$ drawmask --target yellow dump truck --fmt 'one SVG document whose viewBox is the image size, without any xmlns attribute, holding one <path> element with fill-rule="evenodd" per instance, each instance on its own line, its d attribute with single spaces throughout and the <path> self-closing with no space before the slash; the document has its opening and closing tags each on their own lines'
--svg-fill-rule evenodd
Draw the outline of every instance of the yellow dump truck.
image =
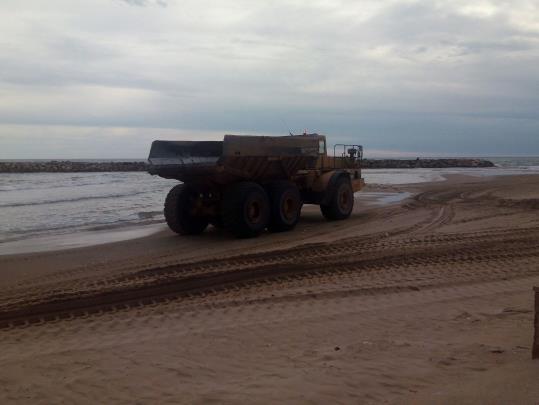
<svg viewBox="0 0 539 405">
<path fill-rule="evenodd" d="M 338 144 L 333 147 L 333 155 L 329 155 L 325 135 L 305 134 L 280 137 L 224 135 L 224 141 L 153 141 L 149 157 L 149 173 L 183 182 L 171 189 L 166 198 L 164 212 L 168 226 L 174 231 L 183 235 L 198 234 L 204 231 L 209 224 L 224 228 L 237 237 L 244 238 L 257 236 L 266 229 L 275 232 L 293 230 L 299 219 L 303 203 L 319 205 L 323 216 L 329 220 L 341 220 L 350 217 L 354 203 L 354 193 L 365 185 L 361 175 L 362 146 Z"/>
</svg>

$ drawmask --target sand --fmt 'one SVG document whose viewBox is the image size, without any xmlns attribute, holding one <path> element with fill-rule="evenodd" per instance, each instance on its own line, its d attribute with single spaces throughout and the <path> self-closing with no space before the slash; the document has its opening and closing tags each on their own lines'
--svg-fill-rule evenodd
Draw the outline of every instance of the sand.
<svg viewBox="0 0 539 405">
<path fill-rule="evenodd" d="M 444 182 L 379 187 L 369 186 L 367 192 L 408 192 L 410 197 L 387 206 L 359 203 L 349 221 L 325 222 L 315 207 L 306 207 L 296 231 L 282 234 L 265 234 L 253 240 L 235 240 L 215 228 L 197 237 L 179 237 L 166 230 L 142 238 L 69 250 L 0 257 L 0 403 L 405 403 L 416 404 L 539 403 L 539 361 L 531 360 L 533 329 L 533 285 L 539 285 L 539 175 L 481 178 L 453 176 Z"/>
</svg>

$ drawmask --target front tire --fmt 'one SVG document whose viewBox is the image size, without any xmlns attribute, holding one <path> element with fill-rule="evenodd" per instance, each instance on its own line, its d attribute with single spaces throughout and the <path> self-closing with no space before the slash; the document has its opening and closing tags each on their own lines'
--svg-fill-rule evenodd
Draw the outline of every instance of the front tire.
<svg viewBox="0 0 539 405">
<path fill-rule="evenodd" d="M 206 228 L 208 224 L 208 219 L 204 217 L 199 217 L 192 214 L 198 197 L 198 191 L 193 187 L 186 184 L 178 184 L 170 190 L 165 200 L 164 215 L 169 228 L 175 232 L 182 235 L 190 235 L 202 233 Z"/>
<path fill-rule="evenodd" d="M 354 204 L 354 196 L 352 186 L 349 178 L 342 176 L 337 179 L 337 180 L 334 186 L 329 189 L 330 197 L 328 205 L 320 205 L 320 208 L 323 215 L 327 220 L 342 220 L 348 218 L 351 214 Z"/>
<path fill-rule="evenodd" d="M 242 182 L 231 185 L 224 194 L 222 213 L 223 225 L 228 231 L 237 237 L 242 238 L 248 238 L 257 236 L 264 231 L 268 224 L 270 216 L 270 206 L 269 199 L 265 190 L 259 184 L 252 182 Z"/>
<path fill-rule="evenodd" d="M 280 232 L 292 230 L 296 225 L 299 220 L 302 203 L 299 189 L 294 183 L 287 181 L 278 181 L 270 183 L 267 187 L 271 206 L 271 217 L 268 229 L 273 232 Z"/>
</svg>

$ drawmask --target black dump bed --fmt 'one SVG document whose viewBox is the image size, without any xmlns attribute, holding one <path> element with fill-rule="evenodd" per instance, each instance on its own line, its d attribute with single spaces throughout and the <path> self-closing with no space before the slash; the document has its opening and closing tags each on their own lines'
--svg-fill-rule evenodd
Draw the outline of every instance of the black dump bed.
<svg viewBox="0 0 539 405">
<path fill-rule="evenodd" d="M 220 183 L 232 182 L 240 179 L 251 180 L 288 178 L 300 170 L 314 167 L 321 152 L 325 153 L 325 136 L 316 135 L 298 135 L 282 137 L 225 135 L 224 141 L 153 141 L 149 157 L 149 173 L 163 177 L 177 179 L 185 182 L 194 181 L 210 181 Z"/>
<path fill-rule="evenodd" d="M 190 173 L 198 173 L 199 175 L 210 174 L 216 169 L 218 162 L 222 155 L 223 147 L 223 141 L 165 141 L 157 140 L 152 143 L 149 158 L 149 173 L 167 178 L 176 178 L 181 179 L 182 174 L 187 175 Z"/>
</svg>

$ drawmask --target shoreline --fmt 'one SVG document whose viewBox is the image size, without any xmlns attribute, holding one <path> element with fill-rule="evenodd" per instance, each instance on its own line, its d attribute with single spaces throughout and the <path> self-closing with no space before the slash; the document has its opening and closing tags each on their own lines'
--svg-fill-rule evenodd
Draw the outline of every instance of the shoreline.
<svg viewBox="0 0 539 405">
<path fill-rule="evenodd" d="M 161 231 L 169 232 L 163 218 L 157 219 L 162 216 L 160 210 L 155 219 L 138 222 L 112 223 L 101 225 L 68 227 L 61 230 L 52 229 L 41 233 L 33 233 L 23 234 L 0 242 L 0 257 L 21 254 L 29 254 L 39 252 L 47 252 L 93 246 L 139 238 Z M 495 176 L 485 175 L 483 171 L 479 172 L 467 171 L 460 173 L 458 169 L 454 172 L 446 173 L 424 169 L 428 171 L 411 177 L 401 173 L 401 179 L 392 175 L 392 183 L 383 183 L 384 171 L 369 170 L 366 175 L 375 179 L 382 179 L 382 183 L 372 182 L 368 183 L 365 189 L 355 194 L 357 210 L 361 211 L 384 207 L 400 203 L 404 200 L 413 197 L 416 189 L 433 184 L 450 181 L 456 179 L 468 179 L 487 178 Z M 317 215 L 319 208 L 314 206 L 305 205 L 306 213 Z M 501 173 L 491 173 L 497 177 L 517 176 L 523 173 L 505 174 Z M 525 175 L 532 175 L 537 173 L 533 172 Z M 392 171 L 397 169 L 386 169 Z"/>
<path fill-rule="evenodd" d="M 83 230 L 68 232 L 61 234 L 42 235 L 14 240 L 10 240 L 0 243 L 0 257 L 49 252 L 57 252 L 79 248 L 97 246 L 146 237 L 167 229 L 164 223 L 152 224 L 128 225 L 112 227 L 100 230 Z"/>
<path fill-rule="evenodd" d="M 0 257 L 5 256 L 59 251 L 71 249 L 101 245 L 145 237 L 163 231 L 170 232 L 164 220 L 155 220 L 150 223 L 113 224 L 89 229 L 75 229 L 64 232 L 30 236 L 0 242 Z M 414 195 L 408 191 L 390 190 L 374 186 L 369 187 L 369 191 L 355 193 L 356 204 L 361 204 L 364 210 L 382 207 L 400 203 L 405 199 Z M 304 209 L 309 213 L 314 213 L 318 212 L 318 207 L 306 204 Z"/>
</svg>

